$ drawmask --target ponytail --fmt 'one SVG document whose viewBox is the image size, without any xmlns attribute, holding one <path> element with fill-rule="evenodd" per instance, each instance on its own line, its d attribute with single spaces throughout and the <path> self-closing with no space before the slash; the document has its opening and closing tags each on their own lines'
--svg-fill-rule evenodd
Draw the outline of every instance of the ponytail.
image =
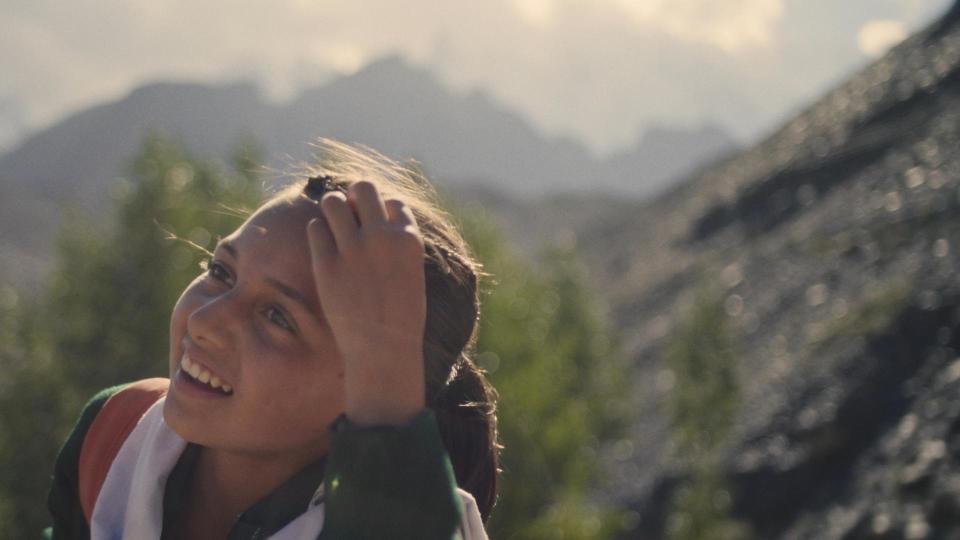
<svg viewBox="0 0 960 540">
<path fill-rule="evenodd" d="M 458 485 L 472 495 L 477 502 L 482 518 L 486 521 L 496 501 L 498 468 L 499 464 L 495 407 L 495 391 L 482 372 L 466 354 L 461 354 L 454 366 L 448 383 L 438 392 L 431 405 L 438 423 L 441 437 L 450 457 Z"/>
<path fill-rule="evenodd" d="M 458 485 L 472 494 L 485 522 L 496 503 L 500 447 L 497 442 L 496 392 L 470 357 L 476 338 L 480 305 L 478 291 L 479 266 L 465 255 L 466 247 L 451 249 L 442 242 L 433 241 L 426 244 L 425 272 L 427 311 L 424 345 L 426 388 L 426 401 L 435 414 L 443 442 L 451 461 Z"/>
</svg>

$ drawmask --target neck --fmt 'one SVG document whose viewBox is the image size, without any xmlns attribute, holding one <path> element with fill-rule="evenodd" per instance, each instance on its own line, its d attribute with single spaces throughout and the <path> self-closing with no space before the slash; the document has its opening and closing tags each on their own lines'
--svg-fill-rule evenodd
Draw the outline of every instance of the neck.
<svg viewBox="0 0 960 540">
<path fill-rule="evenodd" d="M 225 538 L 239 515 L 272 492 L 308 464 L 322 456 L 324 452 L 313 452 L 292 458 L 288 455 L 279 456 L 245 454 L 210 448 L 202 446 L 196 465 L 190 493 L 187 527 L 194 531 L 203 530 L 208 538 Z"/>
</svg>

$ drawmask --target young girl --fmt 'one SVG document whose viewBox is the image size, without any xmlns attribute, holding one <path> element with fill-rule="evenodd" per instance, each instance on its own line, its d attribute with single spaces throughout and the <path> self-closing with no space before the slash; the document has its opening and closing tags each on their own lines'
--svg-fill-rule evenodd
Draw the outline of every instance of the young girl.
<svg viewBox="0 0 960 540">
<path fill-rule="evenodd" d="M 104 391 L 89 403 L 58 458 L 49 503 L 54 520 L 52 538 L 214 539 L 219 538 L 485 538 L 481 521 L 489 515 L 496 497 L 497 451 L 493 391 L 470 357 L 479 315 L 477 284 L 479 267 L 457 230 L 436 204 L 436 195 L 422 176 L 375 153 L 328 142 L 326 160 L 305 179 L 272 197 L 231 234 L 218 243 L 205 271 L 184 290 L 170 317 L 169 379 L 154 379 Z"/>
</svg>

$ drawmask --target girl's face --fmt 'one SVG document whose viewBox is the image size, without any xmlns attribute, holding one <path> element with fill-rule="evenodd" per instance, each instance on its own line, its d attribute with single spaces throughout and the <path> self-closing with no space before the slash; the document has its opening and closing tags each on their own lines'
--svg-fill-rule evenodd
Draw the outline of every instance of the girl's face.
<svg viewBox="0 0 960 540">
<path fill-rule="evenodd" d="M 209 447 L 263 456 L 297 456 L 306 462 L 326 452 L 326 427 L 344 410 L 343 365 L 331 331 L 326 323 L 314 285 L 306 228 L 308 220 L 321 214 L 318 204 L 299 198 L 292 205 L 286 201 L 272 202 L 258 210 L 237 230 L 219 243 L 207 270 L 195 279 L 183 292 L 171 315 L 169 364 L 171 383 L 163 414 L 168 425 L 187 440 Z"/>
</svg>

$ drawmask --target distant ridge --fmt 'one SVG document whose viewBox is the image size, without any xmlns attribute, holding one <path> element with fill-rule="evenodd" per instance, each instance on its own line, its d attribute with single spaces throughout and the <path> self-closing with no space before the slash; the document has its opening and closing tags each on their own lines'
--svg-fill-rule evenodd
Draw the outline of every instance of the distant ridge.
<svg viewBox="0 0 960 540">
<path fill-rule="evenodd" d="M 148 131 L 155 131 L 181 142 L 193 155 L 226 159 L 239 140 L 254 140 L 264 148 L 272 170 L 282 171 L 311 156 L 310 142 L 322 136 L 370 146 L 396 158 L 418 158 L 437 182 L 448 187 L 479 185 L 513 196 L 534 198 L 548 193 L 602 191 L 638 199 L 661 190 L 673 180 L 734 145 L 733 140 L 719 129 L 654 131 L 636 147 L 605 160 L 598 159 L 580 142 L 567 138 L 545 138 L 524 117 L 501 104 L 481 90 L 457 94 L 446 87 L 429 70 L 412 65 L 397 56 L 387 56 L 352 74 L 306 90 L 287 104 L 269 104 L 251 82 L 216 86 L 191 83 L 158 82 L 141 86 L 122 99 L 83 110 L 30 137 L 0 158 L 0 275 L 38 276 L 56 227 L 59 206 L 68 203 L 96 215 L 107 209 L 108 187 L 122 175 Z M 652 150 L 660 137 L 669 138 L 670 152 Z"/>
<path fill-rule="evenodd" d="M 309 142 L 321 136 L 365 144 L 398 158 L 418 157 L 441 183 L 451 184 L 480 182 L 513 195 L 535 196 L 539 194 L 597 189 L 636 196 L 652 194 L 678 176 L 692 171 L 698 164 L 736 146 L 732 137 L 713 125 L 700 129 L 655 129 L 644 135 L 638 146 L 601 161 L 581 143 L 569 138 L 545 138 L 527 120 L 479 89 L 462 95 L 448 90 L 429 70 L 411 65 L 398 56 L 389 56 L 373 62 L 356 73 L 307 90 L 285 105 L 266 103 L 252 83 L 213 86 L 191 83 L 158 82 L 139 87 L 121 100 L 86 109 L 31 137 L 0 158 L 0 178 L 20 192 L 51 196 L 56 200 L 78 197 L 94 207 L 113 177 L 124 174 L 124 165 L 149 129 L 180 140 L 194 155 L 224 157 L 240 137 L 251 137 L 265 148 L 273 166 L 286 166 L 285 155 L 304 160 L 310 156 Z M 643 174 L 631 174 L 630 167 L 643 167 Z"/>
</svg>

